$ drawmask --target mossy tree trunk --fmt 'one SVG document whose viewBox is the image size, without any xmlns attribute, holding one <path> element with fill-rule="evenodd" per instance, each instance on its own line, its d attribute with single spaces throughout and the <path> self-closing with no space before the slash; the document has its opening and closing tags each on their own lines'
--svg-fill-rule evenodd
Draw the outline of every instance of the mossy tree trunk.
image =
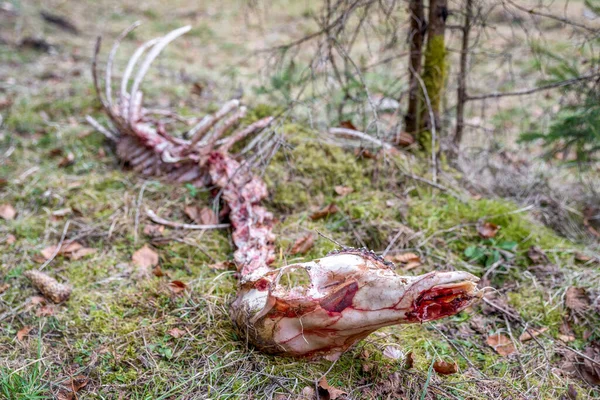
<svg viewBox="0 0 600 400">
<path fill-rule="evenodd" d="M 419 142 L 426 147 L 431 146 L 426 136 L 430 137 L 432 125 L 439 128 L 439 119 L 440 105 L 444 90 L 446 74 L 446 58 L 445 37 L 446 21 L 448 14 L 447 0 L 430 0 L 429 9 L 429 21 L 427 33 L 427 41 L 422 79 L 425 87 L 427 96 L 429 101 L 421 101 L 420 114 L 421 125 L 419 131 L 423 133 L 419 135 Z"/>
<path fill-rule="evenodd" d="M 410 47 L 410 53 L 408 70 L 409 78 L 409 92 L 407 113 L 405 119 L 405 131 L 412 134 L 418 131 L 420 123 L 419 103 L 422 96 L 420 96 L 421 91 L 419 83 L 417 79 L 421 72 L 422 60 L 422 50 L 427 24 L 424 15 L 424 9 L 423 0 L 410 0 L 409 8 L 410 28 L 408 40 Z"/>
</svg>

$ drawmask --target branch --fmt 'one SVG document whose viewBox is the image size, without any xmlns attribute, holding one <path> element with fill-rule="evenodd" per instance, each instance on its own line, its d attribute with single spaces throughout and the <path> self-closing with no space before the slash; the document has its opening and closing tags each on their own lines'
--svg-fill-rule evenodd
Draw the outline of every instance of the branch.
<svg viewBox="0 0 600 400">
<path fill-rule="evenodd" d="M 553 89 L 568 86 L 582 81 L 589 80 L 595 78 L 600 77 L 600 73 L 594 73 L 596 74 L 587 75 L 558 82 L 553 83 L 535 88 L 526 89 L 517 91 L 509 92 L 498 92 L 481 95 L 473 96 L 467 96 L 466 101 L 478 100 L 482 100 L 490 98 L 495 98 L 513 96 L 519 96 L 532 94 L 541 91 Z"/>
<path fill-rule="evenodd" d="M 147 216 L 154 222 L 158 224 L 167 226 L 178 229 L 199 230 L 217 229 L 222 228 L 226 228 L 230 226 L 230 224 L 222 224 L 200 225 L 190 224 L 173 222 L 162 218 L 156 215 L 153 211 L 148 209 L 146 212 Z"/>
<path fill-rule="evenodd" d="M 557 16 L 552 14 L 549 14 L 537 11 L 533 9 L 528 9 L 524 7 L 517 4 L 510 0 L 505 0 L 510 4 L 516 8 L 520 10 L 529 14 L 551 19 L 573 26 L 586 30 L 593 33 L 598 33 L 598 29 L 595 29 L 585 25 L 575 22 L 566 18 Z"/>
</svg>

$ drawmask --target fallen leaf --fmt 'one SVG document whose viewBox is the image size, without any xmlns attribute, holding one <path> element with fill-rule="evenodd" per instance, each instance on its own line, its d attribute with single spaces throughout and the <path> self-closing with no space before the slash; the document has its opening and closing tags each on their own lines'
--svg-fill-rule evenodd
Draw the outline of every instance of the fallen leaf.
<svg viewBox="0 0 600 400">
<path fill-rule="evenodd" d="M 185 212 L 188 217 L 193 221 L 198 224 L 205 225 L 212 225 L 218 223 L 218 219 L 216 215 L 213 210 L 207 207 L 200 207 L 195 205 L 185 206 Z"/>
<path fill-rule="evenodd" d="M 389 255 L 384 258 L 388 261 L 390 261 L 396 263 L 400 263 L 404 264 L 414 262 L 422 263 L 421 262 L 420 256 L 414 253 L 407 253 L 393 255 Z"/>
<path fill-rule="evenodd" d="M 157 265 L 158 265 L 159 259 L 158 254 L 147 245 L 145 245 L 135 252 L 132 256 L 132 262 L 137 266 L 142 269 L 149 270 Z"/>
<path fill-rule="evenodd" d="M 83 248 L 81 244 L 77 242 L 68 241 L 64 242 L 56 254 L 57 255 L 67 255 L 71 253 L 75 252 Z M 43 256 L 45 260 L 49 260 L 53 256 L 56 251 L 58 246 L 51 246 L 46 248 L 41 251 L 41 255 Z"/>
<path fill-rule="evenodd" d="M 316 395 L 314 387 L 309 386 L 305 386 L 302 390 L 301 395 L 301 399 L 306 400 L 312 400 L 316 398 Z"/>
<path fill-rule="evenodd" d="M 409 352 L 406 356 L 405 359 L 404 368 L 406 369 L 410 369 L 413 367 L 414 363 L 414 356 L 413 352 Z"/>
<path fill-rule="evenodd" d="M 4 284 L 0 284 L 0 294 L 4 293 L 10 286 L 9 284 L 5 283 Z"/>
<path fill-rule="evenodd" d="M 309 251 L 313 247 L 314 243 L 314 235 L 310 233 L 298 239 L 297 239 L 291 249 L 290 253 L 293 255 L 299 254 L 303 254 Z"/>
<path fill-rule="evenodd" d="M 383 355 L 388 358 L 393 360 L 397 360 L 401 358 L 403 354 L 401 350 L 394 346 L 386 346 L 383 352 Z"/>
<path fill-rule="evenodd" d="M 74 392 L 78 392 L 83 388 L 89 383 L 89 378 L 83 375 L 77 375 L 71 379 L 71 388 Z"/>
<path fill-rule="evenodd" d="M 203 92 L 204 88 L 204 86 L 199 82 L 194 82 L 191 89 L 191 93 L 198 96 L 201 96 Z"/>
<path fill-rule="evenodd" d="M 549 329 L 546 327 L 544 327 L 540 329 L 530 329 L 523 331 L 519 338 L 519 341 L 524 342 L 530 340 L 534 337 L 536 337 L 543 333 L 547 331 Z"/>
<path fill-rule="evenodd" d="M 66 167 L 73 165 L 75 160 L 75 157 L 73 153 L 70 152 L 59 162 L 58 166 L 63 168 Z"/>
<path fill-rule="evenodd" d="M 177 280 L 176 280 L 169 282 L 169 289 L 175 294 L 180 294 L 186 290 L 187 286 L 186 284 L 181 281 Z"/>
<path fill-rule="evenodd" d="M 565 304 L 568 309 L 574 312 L 579 313 L 583 313 L 589 309 L 590 303 L 589 298 L 585 289 L 577 287 L 572 286 L 567 289 L 565 297 Z"/>
<path fill-rule="evenodd" d="M 164 273 L 159 265 L 157 265 L 153 268 L 152 273 L 157 277 L 161 277 L 165 275 L 165 273 Z"/>
<path fill-rule="evenodd" d="M 353 192 L 355 190 L 351 187 L 345 186 L 336 186 L 335 185 L 334 190 L 339 196 L 343 197 Z"/>
<path fill-rule="evenodd" d="M 42 296 L 32 296 L 29 300 L 32 305 L 46 304 L 46 298 Z"/>
<path fill-rule="evenodd" d="M 354 153 L 356 157 L 360 158 L 369 159 L 373 159 L 373 160 L 377 159 L 377 154 L 370 151 L 371 150 L 365 149 L 356 149 Z"/>
<path fill-rule="evenodd" d="M 585 254 L 580 252 L 576 252 L 575 254 L 575 258 L 577 261 L 586 262 L 591 261 L 593 258 Z"/>
<path fill-rule="evenodd" d="M 347 394 L 346 392 L 336 388 L 328 384 L 326 377 L 323 377 L 319 380 L 318 385 L 319 391 L 319 395 L 324 397 L 327 399 L 335 400 L 341 396 Z"/>
<path fill-rule="evenodd" d="M 41 307 L 36 311 L 36 316 L 52 316 L 55 314 L 55 310 L 54 306 L 50 305 L 45 305 Z"/>
<path fill-rule="evenodd" d="M 324 218 L 337 213 L 339 210 L 336 204 L 331 202 L 328 206 L 311 214 L 310 217 L 312 220 L 316 220 Z"/>
<path fill-rule="evenodd" d="M 164 231 L 164 226 L 156 224 L 146 224 L 144 227 L 143 231 L 144 235 L 151 237 L 158 237 L 163 235 Z"/>
<path fill-rule="evenodd" d="M 508 356 L 515 353 L 516 349 L 514 345 L 511 340 L 507 336 L 500 334 L 494 334 L 487 337 L 486 341 L 489 346 L 493 348 L 496 352 L 502 356 Z"/>
<path fill-rule="evenodd" d="M 406 132 L 402 131 L 396 135 L 396 143 L 400 146 L 409 146 L 416 142 L 414 136 Z"/>
<path fill-rule="evenodd" d="M 167 333 L 174 338 L 180 338 L 186 335 L 186 332 L 183 330 L 178 328 L 174 328 L 170 330 Z"/>
<path fill-rule="evenodd" d="M 497 233 L 500 228 L 499 226 L 490 222 L 483 222 L 485 223 L 478 224 L 477 229 L 478 234 L 483 238 L 487 238 L 486 239 L 495 237 Z"/>
<path fill-rule="evenodd" d="M 456 373 L 458 370 L 458 366 L 456 362 L 448 362 L 440 360 L 438 360 L 434 362 L 433 369 L 439 374 L 444 375 L 448 375 Z"/>
<path fill-rule="evenodd" d="M 236 265 L 233 262 L 229 261 L 221 261 L 223 262 L 219 262 L 209 265 L 209 268 L 216 270 L 227 270 Z"/>
<path fill-rule="evenodd" d="M 6 238 L 6 243 L 9 245 L 11 245 L 15 243 L 16 241 L 16 237 L 14 235 L 10 234 L 8 234 L 8 236 Z"/>
<path fill-rule="evenodd" d="M 22 342 L 23 342 L 25 337 L 29 335 L 29 332 L 34 328 L 31 326 L 26 326 L 24 327 L 18 331 L 16 336 L 19 341 Z"/>
<path fill-rule="evenodd" d="M 73 252 L 66 254 L 66 258 L 67 257 L 72 260 L 77 260 L 92 254 L 95 254 L 97 251 L 97 249 L 89 248 L 81 248 Z"/>
<path fill-rule="evenodd" d="M 542 249 L 537 246 L 531 246 L 528 250 L 527 255 L 528 257 L 533 263 L 538 264 L 545 264 L 549 262 L 549 260 L 547 256 L 543 251 Z"/>
<path fill-rule="evenodd" d="M 354 130 L 358 130 L 357 129 L 353 123 L 350 120 L 340 121 L 340 127 L 342 128 Z"/>
<path fill-rule="evenodd" d="M 8 204 L 1 204 L 0 207 L 0 218 L 2 218 L 5 220 L 13 220 L 17 214 L 16 211 L 12 205 Z"/>
<path fill-rule="evenodd" d="M 576 339 L 574 336 L 570 335 L 559 334 L 557 337 L 558 337 L 558 339 L 566 343 L 574 341 Z"/>
</svg>

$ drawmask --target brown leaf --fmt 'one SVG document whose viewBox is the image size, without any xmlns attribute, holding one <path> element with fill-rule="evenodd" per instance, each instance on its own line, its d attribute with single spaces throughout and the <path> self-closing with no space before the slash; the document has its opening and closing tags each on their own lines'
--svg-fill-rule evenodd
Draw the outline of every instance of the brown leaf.
<svg viewBox="0 0 600 400">
<path fill-rule="evenodd" d="M 571 335 L 560 334 L 556 337 L 558 337 L 558 339 L 566 343 L 571 342 L 576 340 L 575 336 Z"/>
<path fill-rule="evenodd" d="M 4 293 L 10 286 L 9 284 L 5 283 L 4 284 L 0 284 L 0 294 Z"/>
<path fill-rule="evenodd" d="M 345 186 L 336 186 L 335 185 L 334 190 L 340 197 L 343 197 L 353 192 L 355 190 L 351 187 Z"/>
<path fill-rule="evenodd" d="M 36 311 L 36 316 L 52 316 L 55 314 L 55 310 L 54 306 L 50 305 L 45 305 L 41 307 Z"/>
<path fill-rule="evenodd" d="M 218 219 L 216 215 L 213 210 L 207 207 L 200 207 L 195 205 L 185 206 L 185 212 L 188 217 L 193 221 L 198 224 L 207 225 L 212 225 L 218 223 Z"/>
<path fill-rule="evenodd" d="M 89 378 L 83 375 L 77 375 L 71 379 L 71 388 L 74 392 L 78 392 L 83 388 L 89 383 Z"/>
<path fill-rule="evenodd" d="M 586 291 L 584 288 L 581 288 L 572 286 L 567 289 L 565 297 L 565 304 L 568 309 L 574 312 L 579 313 L 583 313 L 589 309 L 590 305 L 590 301 Z"/>
<path fill-rule="evenodd" d="M 405 264 L 413 262 L 421 263 L 421 261 L 420 256 L 414 253 L 407 253 L 393 255 L 389 255 L 385 257 L 386 260 L 391 262 Z"/>
<path fill-rule="evenodd" d="M 13 206 L 9 204 L 1 204 L 0 207 L 0 218 L 2 218 L 5 220 L 13 220 L 15 217 L 17 213 Z"/>
<path fill-rule="evenodd" d="M 547 256 L 543 251 L 542 249 L 537 246 L 531 246 L 528 250 L 527 255 L 528 257 L 533 263 L 538 264 L 545 264 L 549 262 L 549 260 Z"/>
<path fill-rule="evenodd" d="M 323 377 L 319 380 L 318 385 L 319 391 L 319 395 L 324 397 L 327 399 L 335 400 L 341 396 L 347 394 L 346 392 L 336 388 L 328 384 L 326 377 Z"/>
<path fill-rule="evenodd" d="M 159 237 L 163 235 L 164 231 L 164 226 L 156 224 L 146 224 L 144 227 L 143 231 L 144 235 L 151 237 Z"/>
<path fill-rule="evenodd" d="M 77 251 L 83 248 L 81 244 L 77 242 L 68 241 L 63 243 L 59 250 L 58 249 L 57 255 L 68 255 Z M 51 246 L 46 248 L 41 251 L 41 254 L 45 260 L 49 260 L 55 253 L 58 246 Z"/>
<path fill-rule="evenodd" d="M 516 353 L 516 349 L 513 344 L 511 340 L 507 336 L 500 334 L 493 334 L 488 336 L 486 340 L 487 344 L 495 350 L 499 354 L 502 356 L 508 356 L 512 354 Z"/>
<path fill-rule="evenodd" d="M 65 256 L 72 260 L 77 260 L 92 254 L 95 254 L 97 251 L 97 249 L 89 248 L 81 248 L 77 250 L 67 254 Z"/>
<path fill-rule="evenodd" d="M 25 337 L 29 335 L 29 332 L 34 328 L 31 326 L 26 326 L 24 327 L 18 331 L 16 336 L 19 341 L 22 342 L 23 342 Z"/>
<path fill-rule="evenodd" d="M 203 92 L 204 88 L 203 84 L 199 82 L 194 82 L 191 89 L 191 93 L 198 96 L 201 96 Z"/>
<path fill-rule="evenodd" d="M 586 262 L 591 261 L 593 258 L 585 254 L 580 252 L 576 252 L 575 254 L 575 258 L 577 261 Z"/>
<path fill-rule="evenodd" d="M 291 249 L 290 253 L 293 255 L 300 254 L 304 254 L 312 248 L 314 244 L 314 236 L 310 233 L 296 240 L 294 244 Z"/>
<path fill-rule="evenodd" d="M 409 352 L 406 356 L 405 359 L 404 368 L 406 369 L 410 369 L 413 367 L 414 363 L 414 356 L 413 352 Z"/>
<path fill-rule="evenodd" d="M 45 297 L 41 296 L 33 296 L 28 300 L 30 301 L 32 305 L 46 304 L 47 301 Z"/>
<path fill-rule="evenodd" d="M 340 127 L 342 128 L 354 130 L 358 130 L 357 129 L 353 124 L 352 121 L 348 120 L 346 120 L 340 122 Z"/>
<path fill-rule="evenodd" d="M 218 262 L 214 264 L 209 265 L 209 268 L 216 270 L 227 270 L 236 265 L 233 262 L 229 261 L 221 261 L 223 262 Z"/>
<path fill-rule="evenodd" d="M 477 229 L 478 233 L 482 238 L 486 238 L 486 239 L 495 237 L 497 233 L 500 228 L 499 226 L 490 222 L 485 222 L 481 224 L 478 224 Z"/>
<path fill-rule="evenodd" d="M 157 265 L 153 268 L 152 272 L 156 277 L 160 277 L 165 276 L 165 273 L 164 273 L 159 265 Z"/>
<path fill-rule="evenodd" d="M 396 143 L 400 146 L 409 146 L 416 142 L 414 136 L 406 132 L 402 131 L 396 135 Z"/>
<path fill-rule="evenodd" d="M 395 360 L 397 360 L 401 358 L 403 354 L 401 350 L 394 346 L 386 346 L 383 352 L 383 356 L 390 359 Z"/>
<path fill-rule="evenodd" d="M 73 165 L 75 161 L 75 157 L 73 153 L 69 152 L 59 163 L 58 166 L 63 168 L 66 167 Z"/>
<path fill-rule="evenodd" d="M 187 286 L 186 284 L 181 281 L 177 280 L 174 280 L 169 283 L 169 289 L 175 294 L 180 294 L 186 290 Z"/>
<path fill-rule="evenodd" d="M 14 235 L 10 234 L 8 234 L 6 238 L 6 243 L 9 245 L 11 245 L 15 243 L 16 241 L 16 237 Z"/>
<path fill-rule="evenodd" d="M 530 340 L 534 337 L 536 337 L 543 333 L 547 331 L 548 329 L 547 327 L 543 327 L 539 329 L 533 329 L 531 328 L 525 331 L 520 335 L 519 340 L 519 341 L 524 342 Z"/>
<path fill-rule="evenodd" d="M 170 330 L 167 333 L 174 338 L 180 338 L 186 335 L 186 332 L 183 330 L 178 328 L 174 328 Z"/>
<path fill-rule="evenodd" d="M 448 362 L 440 360 L 438 360 L 434 362 L 433 369 L 439 374 L 444 375 L 448 375 L 456 373 L 458 370 L 458 366 L 456 362 Z"/>
<path fill-rule="evenodd" d="M 340 211 L 335 203 L 330 203 L 328 206 L 311 214 L 310 217 L 312 220 L 316 220 L 324 218 L 336 213 Z"/>
<path fill-rule="evenodd" d="M 158 254 L 147 245 L 145 245 L 135 252 L 132 256 L 132 262 L 137 266 L 142 269 L 149 270 L 159 264 L 159 258 Z"/>
</svg>

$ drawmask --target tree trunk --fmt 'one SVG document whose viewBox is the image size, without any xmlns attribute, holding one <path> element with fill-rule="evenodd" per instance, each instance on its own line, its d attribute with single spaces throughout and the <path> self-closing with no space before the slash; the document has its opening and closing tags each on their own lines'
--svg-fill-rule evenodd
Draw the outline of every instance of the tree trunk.
<svg viewBox="0 0 600 400">
<path fill-rule="evenodd" d="M 439 113 L 441 100 L 445 83 L 446 71 L 446 60 L 445 37 L 446 19 L 448 15 L 447 0 L 430 0 L 427 45 L 425 53 L 425 60 L 422 78 L 429 101 L 421 102 L 421 131 L 431 131 L 433 123 L 437 127 L 439 127 Z M 433 115 L 433 122 L 429 115 Z"/>
<path fill-rule="evenodd" d="M 409 41 L 410 47 L 409 70 L 409 90 L 407 114 L 405 118 L 405 131 L 409 133 L 415 133 L 418 129 L 420 124 L 419 119 L 420 115 L 419 108 L 420 95 L 421 91 L 417 79 L 421 72 L 422 58 L 422 49 L 426 27 L 426 22 L 424 16 L 423 0 L 410 0 L 409 12 L 410 22 Z"/>
<path fill-rule="evenodd" d="M 455 151 L 458 151 L 462 138 L 464 127 L 464 110 L 467 99 L 467 76 L 469 44 L 469 37 L 471 25 L 473 0 L 466 0 L 465 5 L 465 19 L 464 23 L 460 61 L 460 69 L 458 79 L 457 102 L 457 107 L 456 128 L 453 140 L 453 146 Z"/>
</svg>

